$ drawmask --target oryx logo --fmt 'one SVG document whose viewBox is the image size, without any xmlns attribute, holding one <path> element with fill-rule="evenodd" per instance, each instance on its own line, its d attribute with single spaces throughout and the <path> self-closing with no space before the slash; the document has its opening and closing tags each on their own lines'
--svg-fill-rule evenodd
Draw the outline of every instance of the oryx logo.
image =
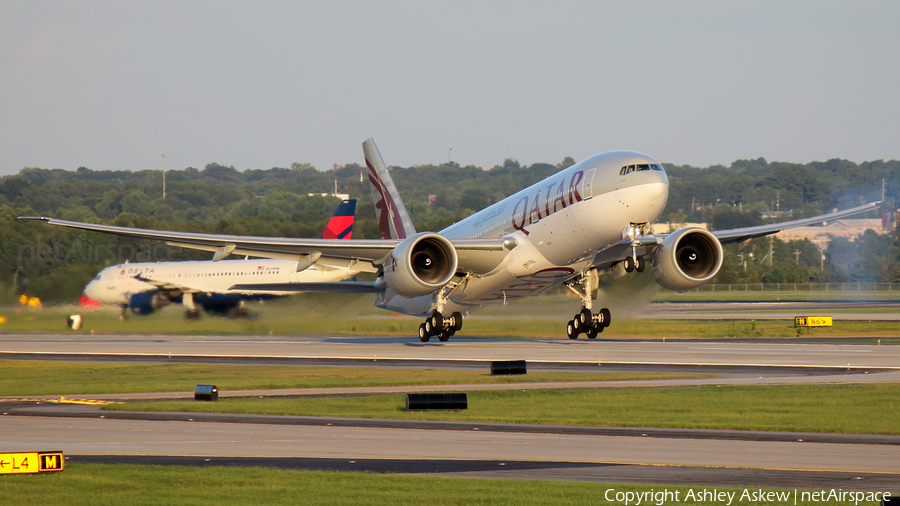
<svg viewBox="0 0 900 506">
<path fill-rule="evenodd" d="M 392 272 L 396 272 L 397 263 L 395 258 L 392 254 L 391 257 L 391 270 Z"/>
<path fill-rule="evenodd" d="M 375 202 L 376 212 L 379 224 L 379 228 L 382 239 L 406 239 L 406 233 L 398 208 L 385 185 L 377 173 L 370 161 L 366 158 L 366 163 L 369 173 L 368 175 L 370 183 L 380 196 L 379 200 Z M 392 237 L 391 222 L 393 225 L 393 230 L 397 237 Z"/>
</svg>

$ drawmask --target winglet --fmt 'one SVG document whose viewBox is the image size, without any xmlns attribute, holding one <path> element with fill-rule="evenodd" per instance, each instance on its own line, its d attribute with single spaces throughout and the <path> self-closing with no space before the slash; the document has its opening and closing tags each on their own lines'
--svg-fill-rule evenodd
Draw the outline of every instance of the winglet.
<svg viewBox="0 0 900 506">
<path fill-rule="evenodd" d="M 320 237 L 323 239 L 352 239 L 352 228 L 355 218 L 356 199 L 349 199 L 341 202 L 335 212 L 333 216 L 327 224 Z"/>
<path fill-rule="evenodd" d="M 415 229 L 377 147 L 373 139 L 369 138 L 362 144 L 368 172 L 368 176 L 372 191 L 372 195 L 376 210 L 376 214 L 382 239 L 404 239 L 416 233 Z"/>
</svg>

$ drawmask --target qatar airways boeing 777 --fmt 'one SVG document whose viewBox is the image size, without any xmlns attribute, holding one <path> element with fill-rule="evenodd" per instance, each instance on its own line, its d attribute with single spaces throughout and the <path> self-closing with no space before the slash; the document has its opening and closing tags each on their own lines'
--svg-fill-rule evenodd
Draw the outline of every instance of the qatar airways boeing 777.
<svg viewBox="0 0 900 506">
<path fill-rule="evenodd" d="M 232 290 L 354 291 L 375 293 L 375 306 L 394 312 L 427 317 L 419 327 L 419 339 L 424 342 L 436 335 L 443 342 L 463 327 L 462 311 L 471 312 L 487 305 L 535 295 L 562 283 L 581 297 L 582 307 L 565 325 L 568 338 L 576 339 L 581 333 L 592 339 L 612 322 L 608 308 L 592 308 L 600 273 L 642 271 L 649 263 L 657 283 L 667 290 L 682 291 L 698 287 L 715 276 L 723 262 L 722 244 L 746 241 L 789 228 L 828 221 L 873 210 L 878 202 L 813 218 L 747 228 L 711 232 L 690 226 L 665 235 L 651 235 L 649 225 L 663 213 L 668 196 L 668 179 L 662 164 L 650 156 L 632 151 L 612 151 L 594 155 L 516 193 L 439 232 L 416 232 L 372 138 L 363 143 L 382 239 L 345 241 L 258 237 L 169 232 L 82 223 L 43 217 L 22 217 L 57 225 L 145 239 L 164 240 L 167 244 L 215 252 L 285 259 L 375 273 L 375 282 L 297 283 L 244 283 L 233 286 Z"/>
</svg>

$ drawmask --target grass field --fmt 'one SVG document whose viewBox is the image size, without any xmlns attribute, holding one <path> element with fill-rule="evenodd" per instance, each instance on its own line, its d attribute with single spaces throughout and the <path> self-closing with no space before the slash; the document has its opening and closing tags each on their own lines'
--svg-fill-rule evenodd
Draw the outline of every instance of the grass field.
<svg viewBox="0 0 900 506">
<path fill-rule="evenodd" d="M 255 504 L 352 505 L 484 505 L 551 506 L 614 504 L 622 505 L 623 501 L 607 501 L 606 496 L 615 499 L 615 493 L 662 491 L 679 492 L 678 500 L 665 503 L 686 505 L 713 504 L 709 501 L 685 500 L 690 490 L 696 498 L 702 490 L 712 491 L 713 487 L 657 486 L 567 482 L 455 478 L 424 476 L 342 472 L 304 471 L 252 468 L 71 464 L 63 471 L 55 474 L 3 476 L 0 480 L 0 494 L 3 504 L 17 504 L 116 506 L 132 504 L 169 506 L 212 505 L 222 506 Z M 716 488 L 716 490 L 734 493 L 732 505 L 759 504 L 794 504 L 790 490 L 787 501 L 763 502 L 739 500 L 746 490 Z M 857 502 L 865 506 L 878 504 L 874 502 Z M 852 503 L 816 502 L 823 505 Z M 640 504 L 659 504 L 652 501 L 644 501 Z M 757 486 L 745 492 L 756 492 Z"/>
<path fill-rule="evenodd" d="M 287 415 L 505 422 L 597 426 L 628 426 L 851 433 L 900 434 L 896 421 L 900 415 L 900 384 L 852 385 L 720 386 L 636 389 L 491 391 L 472 392 L 468 394 L 468 409 L 453 411 L 406 411 L 404 395 L 373 395 L 346 397 L 275 399 L 226 399 L 213 403 L 188 401 L 134 402 L 105 407 L 112 410 L 253 413 Z"/>
<path fill-rule="evenodd" d="M 77 394 L 192 391 L 196 384 L 214 384 L 221 390 L 386 386 L 482 383 L 498 383 L 556 381 L 606 381 L 640 379 L 661 379 L 710 377 L 714 375 L 669 373 L 629 373 L 533 372 L 526 375 L 506 376 L 491 376 L 487 363 L 484 371 L 355 367 L 281 366 L 238 366 L 182 363 L 164 364 L 100 363 L 41 361 L 0 360 L 0 396 L 46 395 L 70 395 Z"/>
<path fill-rule="evenodd" d="M 371 306 L 371 297 L 327 294 L 303 294 L 292 298 L 247 306 L 256 314 L 256 318 L 236 320 L 204 315 L 200 321 L 185 322 L 181 305 L 175 305 L 147 316 L 132 316 L 126 321 L 120 321 L 116 311 L 83 312 L 84 327 L 77 331 L 66 330 L 66 316 L 80 311 L 75 307 L 51 307 L 40 311 L 16 310 L 0 307 L 0 316 L 6 317 L 6 323 L 0 324 L 0 332 L 67 332 L 74 335 L 96 333 L 264 335 L 314 334 L 415 336 L 421 319 L 384 312 Z M 781 320 L 647 320 L 639 317 L 655 291 L 651 286 L 614 297 L 612 293 L 596 305 L 611 307 L 613 323 L 599 338 L 603 338 L 756 337 L 796 337 L 797 331 L 793 324 L 794 313 L 784 313 Z M 565 338 L 565 323 L 581 307 L 577 297 L 562 295 L 545 295 L 501 305 L 491 305 L 466 319 L 462 336 L 506 337 Z M 854 336 L 900 337 L 900 326 L 895 322 L 841 321 L 838 315 L 834 327 L 813 329 L 809 335 L 813 337 Z"/>
</svg>

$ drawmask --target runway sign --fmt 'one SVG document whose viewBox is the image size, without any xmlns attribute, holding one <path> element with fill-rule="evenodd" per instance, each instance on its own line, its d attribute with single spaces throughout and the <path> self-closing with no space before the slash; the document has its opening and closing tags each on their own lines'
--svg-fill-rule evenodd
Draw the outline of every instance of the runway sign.
<svg viewBox="0 0 900 506">
<path fill-rule="evenodd" d="M 831 327 L 833 322 L 831 316 L 797 316 L 795 319 L 795 327 Z"/>
<path fill-rule="evenodd" d="M 0 474 L 11 474 L 32 473 L 62 471 L 64 466 L 64 458 L 62 452 L 19 452 L 17 453 L 0 453 Z"/>
</svg>

